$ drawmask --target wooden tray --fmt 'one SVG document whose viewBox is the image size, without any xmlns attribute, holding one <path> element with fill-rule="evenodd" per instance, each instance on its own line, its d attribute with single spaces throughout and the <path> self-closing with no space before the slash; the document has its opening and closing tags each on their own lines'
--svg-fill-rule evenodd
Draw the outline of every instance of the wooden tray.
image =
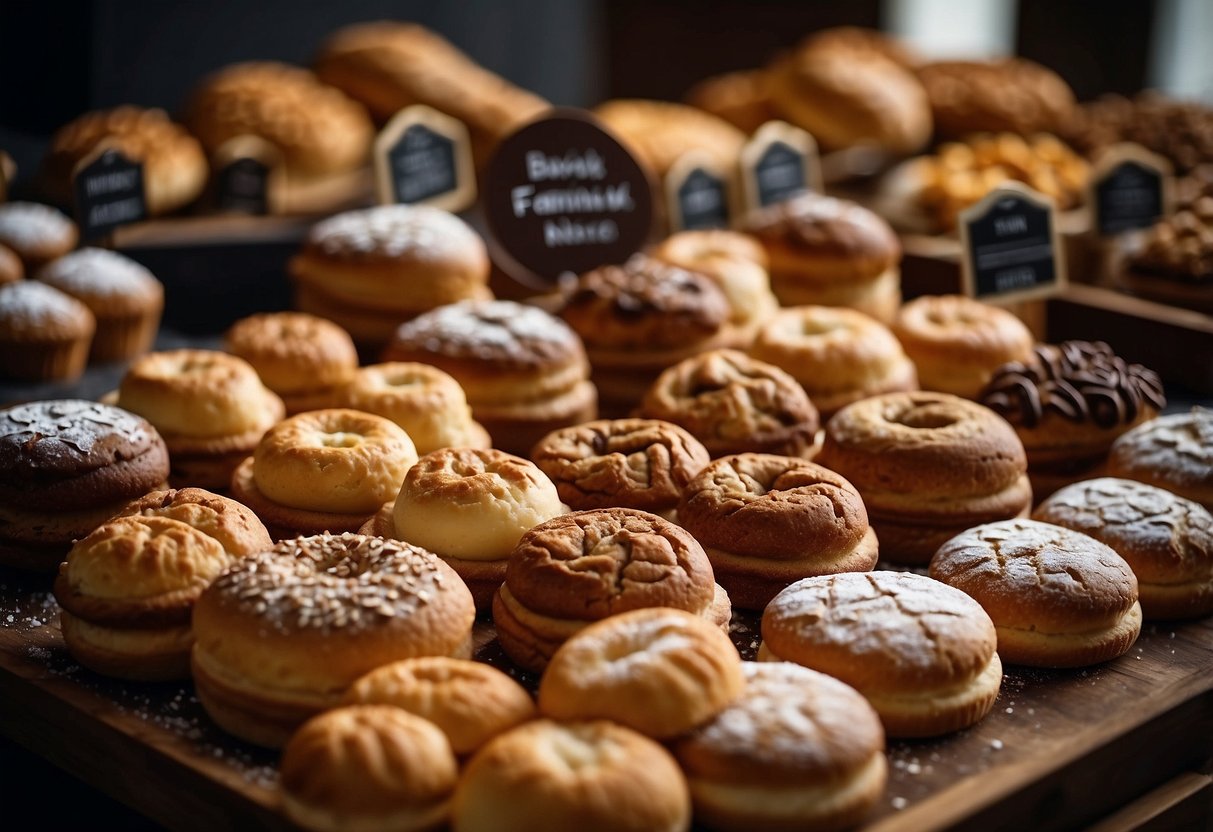
<svg viewBox="0 0 1213 832">
<path fill-rule="evenodd" d="M 972 729 L 940 740 L 890 743 L 890 783 L 866 830 L 1010 829 L 1066 829 L 1092 822 L 1160 786 L 1164 797 L 1208 794 L 1183 785 L 1208 786 L 1198 773 L 1213 756 L 1213 620 L 1179 625 L 1149 625 L 1131 652 L 1106 666 L 1074 671 L 1008 670 L 993 714 Z M 135 684 L 104 679 L 77 666 L 63 647 L 54 599 L 43 589 L 48 580 L 0 571 L 0 731 L 87 782 L 172 829 L 290 828 L 278 810 L 276 754 L 226 737 L 209 722 L 188 684 Z M 490 623 L 477 623 L 477 658 L 503 668 L 532 688 L 536 678 L 513 669 L 496 644 Z M 741 614 L 731 635 L 744 656 L 753 657 L 758 645 L 756 616 Z"/>
</svg>

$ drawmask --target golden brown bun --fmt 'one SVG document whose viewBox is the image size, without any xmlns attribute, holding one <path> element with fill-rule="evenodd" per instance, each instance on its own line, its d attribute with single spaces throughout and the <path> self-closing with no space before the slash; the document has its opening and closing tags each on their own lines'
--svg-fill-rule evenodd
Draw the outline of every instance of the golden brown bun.
<svg viewBox="0 0 1213 832">
<path fill-rule="evenodd" d="M 926 296 L 918 298 L 901 307 L 891 328 L 917 369 L 919 381 L 923 388 L 975 399 L 997 369 L 1005 363 L 1030 360 L 1035 339 L 1025 325 L 1010 312 L 961 295 Z"/>
<path fill-rule="evenodd" d="M 424 104 L 456 118 L 468 128 L 478 169 L 484 167 L 498 141 L 549 108 L 548 102 L 479 66 L 442 37 L 418 25 L 388 21 L 379 21 L 346 26 L 327 39 L 315 61 L 317 76 L 364 104 L 378 121 L 385 122 L 406 105 Z"/>
<path fill-rule="evenodd" d="M 348 333 L 335 324 L 320 317 L 298 312 L 260 313 L 237 321 L 224 335 L 224 349 L 251 364 L 265 385 L 284 399 L 288 415 L 309 410 L 338 406 L 338 390 L 351 381 L 358 366 L 358 358 L 354 343 Z"/>
<path fill-rule="evenodd" d="M 758 659 L 792 661 L 842 680 L 862 693 L 879 713 L 887 734 L 896 737 L 935 736 L 964 728 L 983 718 L 992 706 L 1001 684 L 1001 664 L 995 650 L 997 639 L 994 623 L 977 602 L 959 590 L 917 574 L 878 571 L 864 574 L 851 573 L 804 579 L 783 590 L 764 611 L 762 622 L 763 645 Z"/>
<path fill-rule="evenodd" d="M 749 351 L 754 358 L 778 366 L 794 377 L 805 390 L 825 421 L 847 404 L 882 393 L 910 391 L 919 388 L 915 367 L 891 332 L 882 324 L 869 316 L 852 309 L 826 306 L 801 306 L 782 309 L 761 327 Z"/>
<path fill-rule="evenodd" d="M 287 743 L 281 761 L 282 800 L 287 816 L 302 827 L 319 832 L 355 832 L 374 829 L 407 832 L 436 829 L 444 825 L 458 776 L 458 765 L 442 732 L 424 719 L 390 706 L 360 705 L 335 709 L 310 720 Z"/>
<path fill-rule="evenodd" d="M 351 534 L 298 538 L 281 542 L 273 550 L 242 559 L 204 591 L 194 608 L 193 626 L 196 639 L 191 661 L 199 697 L 208 712 L 224 729 L 253 743 L 279 747 L 298 725 L 317 712 L 338 705 L 348 686 L 371 670 L 397 660 L 426 655 L 469 657 L 474 608 L 471 596 L 456 574 L 433 554 L 407 544 Z"/>
<path fill-rule="evenodd" d="M 1138 582 L 1128 564 L 1112 548 L 1080 532 L 1032 520 L 1018 519 L 977 526 L 945 543 L 931 560 L 930 576 L 966 592 L 982 605 L 996 625 L 1000 654 L 1007 663 L 1048 667 L 1076 667 L 1105 661 L 1126 653 L 1137 638 L 1143 617 L 1138 600 Z"/>
<path fill-rule="evenodd" d="M 766 75 L 762 70 L 748 70 L 727 73 L 705 79 L 691 88 L 685 96 L 686 103 L 698 108 L 732 125 L 748 135 L 776 116 L 771 104 Z"/>
<path fill-rule="evenodd" d="M 737 164 L 746 136 L 729 123 L 701 110 L 674 103 L 636 99 L 620 99 L 604 102 L 595 108 L 594 113 L 631 151 L 641 163 L 660 178 L 665 176 L 679 157 L 692 150 L 700 151 L 718 164 L 730 169 Z"/>
<path fill-rule="evenodd" d="M 686 430 L 667 422 L 642 419 L 620 419 L 591 422 L 549 433 L 532 451 L 531 456 L 536 464 L 555 484 L 561 500 L 574 510 L 620 507 L 637 509 L 668 517 L 677 505 L 683 488 L 710 460 L 707 450 Z"/>
<path fill-rule="evenodd" d="M 878 30 L 855 26 L 839 26 L 817 31 L 802 41 L 801 48 L 824 49 L 828 48 L 846 50 L 855 55 L 858 61 L 872 53 L 876 53 L 900 66 L 911 69 L 920 64 L 920 58 L 902 41 Z"/>
<path fill-rule="evenodd" d="M 102 674 L 146 681 L 188 677 L 188 660 L 191 643 L 189 622 L 192 605 L 210 581 L 226 569 L 232 560 L 220 542 L 183 522 L 165 517 L 120 517 L 98 528 L 73 546 L 55 584 L 55 595 L 61 607 L 64 638 L 70 652 L 82 664 Z"/>
<path fill-rule="evenodd" d="M 1186 413 L 1168 415 L 1150 421 L 1124 434 L 1114 442 L 1108 457 L 1108 475 L 1136 480 L 1161 487 L 1200 504 L 1213 512 L 1213 409 L 1197 407 Z"/>
<path fill-rule="evenodd" d="M 154 491 L 127 504 L 116 516 L 164 517 L 183 522 L 219 542 L 228 555 L 236 557 L 254 554 L 272 548 L 273 542 L 264 526 L 251 509 L 241 503 L 199 488 L 185 488 Z"/>
<path fill-rule="evenodd" d="M 22 261 L 26 274 L 32 274 L 47 263 L 65 254 L 77 245 L 79 234 L 76 226 L 66 215 L 51 207 L 36 203 L 17 201 L 0 204 L 0 243 L 15 253 Z"/>
<path fill-rule="evenodd" d="M 1198 618 L 1213 613 L 1213 516 L 1199 504 L 1157 487 L 1125 479 L 1101 478 L 1072 484 L 1054 493 L 1031 514 L 1033 519 L 1079 531 L 1113 548 L 1129 565 L 1138 581 L 1139 599 L 1145 619 Z"/>
<path fill-rule="evenodd" d="M 679 609 L 649 608 L 613 615 L 581 630 L 566 641 L 552 657 L 541 680 L 538 696 L 539 709 L 546 715 L 564 721 L 605 718 L 627 726 L 656 739 L 669 739 L 709 720 L 740 695 L 744 685 L 740 657 L 725 632 L 700 617 Z"/>
<path fill-rule="evenodd" d="M 457 755 L 471 754 L 497 735 L 534 718 L 536 711 L 530 694 L 506 674 L 486 664 L 447 657 L 421 657 L 399 661 L 381 667 L 362 677 L 351 686 L 345 697 L 346 704 L 372 704 L 393 706 L 430 721 L 443 731 Z"/>
<path fill-rule="evenodd" d="M 652 832 L 685 832 L 690 828 L 691 810 L 686 781 L 668 751 L 643 735 L 605 720 L 567 723 L 539 720 L 524 725 L 493 740 L 473 758 L 457 788 L 452 813 L 452 832 Z"/>
<path fill-rule="evenodd" d="M 733 453 L 754 452 L 810 457 L 814 454 L 819 423 L 818 412 L 801 386 L 783 370 L 732 350 L 715 350 L 685 360 L 663 372 L 645 396 L 639 409 L 639 416 L 674 423 L 684 428 L 701 441 L 714 458 Z"/>
<path fill-rule="evenodd" d="M 946 393 L 891 393 L 864 400 L 844 408 L 830 420 L 818 462 L 844 476 L 859 490 L 881 544 L 881 555 L 893 561 L 925 564 L 944 541 L 976 524 L 1026 515 L 1030 509 L 1032 493 L 1026 476 L 1027 459 L 1014 430 L 988 408 Z"/>
<path fill-rule="evenodd" d="M 571 513 L 536 526 L 524 535 L 509 558 L 505 582 L 493 599 L 493 614 L 501 646 L 519 666 L 541 672 L 554 652 L 570 636 L 594 621 L 619 613 L 647 607 L 671 607 L 692 612 L 726 628 L 731 614 L 726 600 L 719 598 L 709 561 L 700 546 L 689 533 L 658 516 L 630 509 L 615 508 Z"/>
<path fill-rule="evenodd" d="M 76 166 L 102 144 L 116 149 L 133 161 L 142 163 L 145 200 L 149 214 L 154 215 L 173 212 L 195 201 L 205 188 L 208 175 L 208 164 L 200 143 L 179 125 L 171 121 L 163 110 L 124 105 L 114 109 L 89 112 L 61 127 L 52 138 L 42 169 L 44 186 L 55 199 L 64 204 L 71 204 L 74 198 L 72 176 Z"/>
<path fill-rule="evenodd" d="M 186 123 L 210 153 L 230 139 L 243 135 L 253 135 L 265 139 L 281 151 L 285 168 L 292 177 L 313 177 L 345 172 L 366 162 L 373 138 L 373 127 L 362 106 L 346 97 L 341 91 L 320 82 L 310 71 L 280 63 L 266 61 L 232 64 L 205 78 L 193 93 L 187 109 Z"/>
<path fill-rule="evenodd" d="M 811 133 L 825 150 L 841 149 L 861 144 L 871 144 L 898 155 L 907 155 L 921 149 L 930 138 L 932 129 L 931 110 L 926 91 L 910 71 L 874 50 L 858 50 L 810 40 L 774 64 L 766 76 L 772 107 L 787 120 Z"/>
<path fill-rule="evenodd" d="M 463 389 L 453 377 L 433 366 L 410 362 L 389 362 L 360 368 L 339 394 L 342 406 L 382 416 L 396 423 L 408 433 L 420 456 L 441 448 L 463 447 L 485 449 L 491 447 L 491 438 L 483 426 L 474 421 Z"/>
<path fill-rule="evenodd" d="M 841 572 L 872 570 L 878 558 L 876 534 L 869 528 L 866 510 L 858 492 L 843 477 L 803 459 L 763 454 L 740 454 L 717 459 L 700 472 L 684 489 L 676 520 L 704 546 L 718 582 L 727 590 L 734 606 L 761 611 L 782 588 L 803 577 Z"/>
<path fill-rule="evenodd" d="M 23 381 L 76 381 L 85 369 L 96 327 L 95 317 L 86 306 L 69 295 L 38 281 L 22 280 L 0 285 L 0 378 Z"/>
<path fill-rule="evenodd" d="M 0 245 L 0 285 L 19 281 L 25 278 L 25 270 L 21 260 L 13 250 L 6 245 Z"/>
<path fill-rule="evenodd" d="M 746 832 L 755 830 L 844 829 L 857 824 L 883 793 L 887 768 L 883 752 L 884 734 L 878 715 L 857 691 L 836 679 L 790 662 L 766 663 L 743 662 L 746 685 L 743 694 L 714 719 L 676 742 L 673 750 L 689 781 L 696 819 L 713 829 Z"/>
<path fill-rule="evenodd" d="M 1064 80 L 1050 69 L 1031 61 L 1020 58 L 1006 58 L 993 61 L 943 61 L 919 66 L 917 73 L 930 101 L 936 133 L 943 138 L 961 138 L 970 133 L 1004 131 L 1026 135 L 1041 132 L 1058 134 L 1067 126 L 1075 104 L 1074 94 Z"/>
</svg>

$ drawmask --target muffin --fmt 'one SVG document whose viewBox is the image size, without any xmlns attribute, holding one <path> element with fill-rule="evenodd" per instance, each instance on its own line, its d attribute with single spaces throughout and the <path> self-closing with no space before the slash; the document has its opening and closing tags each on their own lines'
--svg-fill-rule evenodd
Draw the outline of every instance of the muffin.
<svg viewBox="0 0 1213 832">
<path fill-rule="evenodd" d="M 68 295 L 43 283 L 24 280 L 0 286 L 0 377 L 28 381 L 75 381 L 83 373 L 96 327 L 96 319 L 86 305 Z"/>
<path fill-rule="evenodd" d="M 10 202 L 0 204 L 0 243 L 15 252 L 22 261 L 26 274 L 35 273 L 40 267 L 75 248 L 78 241 L 78 231 L 76 225 L 58 210 L 45 205 L 27 202 Z"/>
</svg>

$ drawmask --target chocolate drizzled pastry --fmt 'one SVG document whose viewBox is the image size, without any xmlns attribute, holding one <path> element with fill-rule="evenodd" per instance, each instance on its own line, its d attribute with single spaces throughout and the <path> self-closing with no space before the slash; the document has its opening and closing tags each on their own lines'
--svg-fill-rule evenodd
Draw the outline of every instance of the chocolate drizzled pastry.
<svg viewBox="0 0 1213 832">
<path fill-rule="evenodd" d="M 1100 427 L 1107 428 L 1134 422 L 1146 405 L 1160 410 L 1166 405 L 1162 382 L 1156 373 L 1138 364 L 1128 364 L 1104 342 L 1066 341 L 1059 345 L 1037 345 L 1031 363 L 1011 362 L 1000 368 L 982 391 L 979 401 L 1001 415 L 1014 425 L 1033 428 L 1051 411 L 1072 422 L 1092 421 Z"/>
</svg>

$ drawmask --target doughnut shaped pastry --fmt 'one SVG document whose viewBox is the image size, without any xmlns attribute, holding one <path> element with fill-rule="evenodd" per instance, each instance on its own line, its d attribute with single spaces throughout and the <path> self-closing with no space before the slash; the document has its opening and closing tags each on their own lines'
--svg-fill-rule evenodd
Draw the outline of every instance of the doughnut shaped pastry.
<svg viewBox="0 0 1213 832">
<path fill-rule="evenodd" d="M 348 687 L 371 670 L 397 660 L 428 655 L 469 657 L 475 611 L 471 596 L 456 574 L 433 554 L 409 544 L 347 533 L 339 536 L 321 535 L 281 541 L 273 550 L 242 559 L 205 589 L 194 608 L 193 626 L 196 640 L 192 655 L 192 669 L 200 701 L 221 728 L 249 742 L 279 748 L 298 726 L 317 713 L 340 704 Z"/>
<path fill-rule="evenodd" d="M 878 554 L 876 533 L 869 526 L 866 510 L 858 492 L 844 478 L 827 469 L 802 459 L 772 455 L 743 454 L 717 459 L 699 473 L 684 490 L 676 518 L 704 547 L 716 576 L 735 606 L 761 611 L 781 589 L 801 578 L 838 572 L 869 571 L 875 566 Z"/>
<path fill-rule="evenodd" d="M 1006 663 L 1048 667 L 1079 667 L 1109 660 L 1128 652 L 1140 632 L 1143 611 L 1138 601 L 1138 581 L 1127 563 L 1112 548 L 1080 532 L 1024 518 L 978 526 L 948 541 L 931 560 L 930 576 L 969 594 L 985 608 L 997 628 L 999 651 Z"/>
<path fill-rule="evenodd" d="M 1197 407 L 1188 413 L 1163 416 L 1129 431 L 1113 443 L 1108 460 L 1108 473 L 1113 476 L 1124 477 L 1155 485 L 1197 502 L 1213 512 L 1213 409 Z"/>
</svg>

